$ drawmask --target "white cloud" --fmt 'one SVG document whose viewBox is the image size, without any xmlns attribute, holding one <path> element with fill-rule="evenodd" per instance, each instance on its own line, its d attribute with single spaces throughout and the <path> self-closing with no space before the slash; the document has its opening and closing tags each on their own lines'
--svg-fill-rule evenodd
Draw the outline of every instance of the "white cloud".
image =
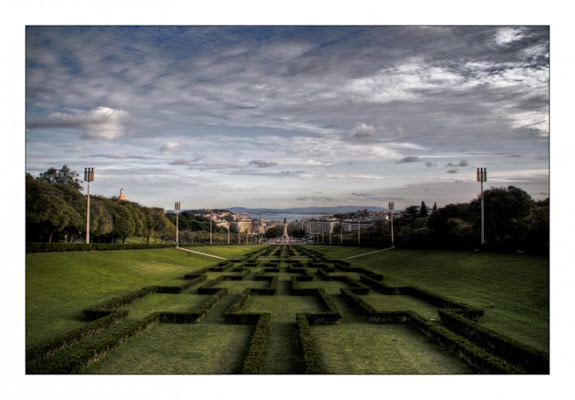
<svg viewBox="0 0 575 400">
<path fill-rule="evenodd" d="M 26 126 L 31 129 L 38 128 L 68 128 L 81 130 L 83 133 L 82 137 L 89 139 L 100 139 L 107 140 L 116 139 L 127 135 L 127 130 L 125 124 L 128 117 L 129 113 L 123 110 L 100 106 L 87 112 L 82 112 L 74 114 L 59 112 L 51 114 L 45 119 L 36 121 L 30 121 Z"/>
<path fill-rule="evenodd" d="M 500 29 L 496 31 L 494 39 L 497 45 L 501 46 L 505 46 L 512 42 L 522 39 L 524 35 L 524 28 L 518 27 L 506 27 Z"/>
</svg>

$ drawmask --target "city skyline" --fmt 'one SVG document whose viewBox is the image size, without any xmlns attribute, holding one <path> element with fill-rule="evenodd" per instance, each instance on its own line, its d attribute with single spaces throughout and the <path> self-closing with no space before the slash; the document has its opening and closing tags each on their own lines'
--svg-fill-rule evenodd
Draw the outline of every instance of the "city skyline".
<svg viewBox="0 0 575 400">
<path fill-rule="evenodd" d="M 387 207 L 388 200 L 403 208 L 425 201 L 428 206 L 471 201 L 480 193 L 475 177 L 476 168 L 487 168 L 488 178 L 484 188 L 518 186 L 537 200 L 549 197 L 549 29 L 545 26 L 98 26 L 29 26 L 26 30 L 26 171 L 35 174 L 66 164 L 81 175 L 85 167 L 96 168 L 91 194 L 117 197 L 122 187 L 128 199 L 144 205 L 172 209 L 176 200 L 186 209 L 243 207 L 274 208 L 351 205 Z"/>
</svg>

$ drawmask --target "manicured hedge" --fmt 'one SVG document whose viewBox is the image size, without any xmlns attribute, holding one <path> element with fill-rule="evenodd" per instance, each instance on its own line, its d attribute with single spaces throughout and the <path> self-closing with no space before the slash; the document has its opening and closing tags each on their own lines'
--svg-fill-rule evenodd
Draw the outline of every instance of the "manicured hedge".
<svg viewBox="0 0 575 400">
<path fill-rule="evenodd" d="M 249 349 L 243 365 L 242 374 L 259 374 L 264 372 L 264 361 L 269 332 L 271 327 L 271 315 L 268 313 L 264 313 L 259 316 L 254 333 L 251 340 Z"/>
<path fill-rule="evenodd" d="M 326 372 L 322 361 L 314 341 L 306 314 L 298 313 L 296 316 L 297 326 L 298 324 L 299 339 L 302 347 L 305 370 L 307 374 L 322 374 Z"/>
<path fill-rule="evenodd" d="M 228 288 L 221 288 L 211 296 L 207 298 L 204 302 L 195 307 L 189 312 L 160 312 L 160 322 L 167 323 L 185 324 L 198 322 L 205 317 L 205 316 L 222 298 L 226 296 L 228 292 Z"/>
<path fill-rule="evenodd" d="M 90 244 L 82 243 L 26 243 L 26 253 L 49 252 L 87 251 L 125 250 L 153 249 L 168 248 L 174 248 L 176 244 L 130 244 L 108 243 L 88 243 Z"/>
<path fill-rule="evenodd" d="M 146 296 L 156 292 L 158 287 L 156 286 L 149 286 L 122 296 L 116 297 L 99 304 L 83 310 L 83 313 L 86 320 L 92 321 L 110 314 L 120 307 L 129 304 Z"/>
<path fill-rule="evenodd" d="M 118 346 L 155 325 L 160 321 L 160 313 L 153 313 L 143 319 L 132 324 L 117 332 L 104 340 L 97 343 L 89 348 L 78 351 L 65 358 L 52 362 L 42 363 L 27 370 L 27 373 L 34 374 L 71 374 L 80 372 L 82 369 L 88 366 L 93 362 L 103 357 L 109 352 Z"/>
<path fill-rule="evenodd" d="M 411 311 L 406 311 L 407 321 L 408 325 L 412 327 L 429 338 L 432 341 L 451 353 L 457 356 L 469 365 L 482 373 L 508 374 L 527 373 L 524 369 L 519 366 L 514 365 L 488 352 L 484 349 L 444 327 L 430 322 L 419 315 Z"/>
<path fill-rule="evenodd" d="M 273 276 L 275 277 L 270 277 L 270 286 L 267 288 L 256 288 L 246 289 L 253 295 L 274 295 L 277 293 L 278 285 L 279 281 L 277 276 Z"/>
<path fill-rule="evenodd" d="M 83 310 L 83 313 L 86 320 L 92 321 L 110 314 L 118 308 L 131 303 L 153 293 L 159 293 L 178 294 L 187 289 L 206 280 L 207 276 L 205 275 L 201 275 L 178 286 L 149 286 L 127 294 L 122 296 L 117 297 L 99 304 Z"/>
<path fill-rule="evenodd" d="M 32 348 L 26 352 L 26 364 L 28 368 L 56 354 L 61 351 L 81 342 L 86 339 L 95 335 L 109 328 L 123 323 L 126 319 L 129 312 L 125 310 L 123 311 L 115 312 L 104 317 L 96 320 L 84 326 L 52 339 L 45 343 Z"/>
<path fill-rule="evenodd" d="M 467 364 L 481 372 L 486 373 L 497 373 L 501 374 L 520 373 L 524 373 L 525 371 L 489 353 L 480 347 L 463 338 L 446 328 L 430 322 L 416 313 L 411 311 L 404 311 L 382 312 L 376 310 L 362 299 L 347 289 L 340 289 L 343 297 L 363 313 L 370 322 L 379 323 L 403 323 L 415 329 L 446 350 L 464 360 Z"/>
<path fill-rule="evenodd" d="M 528 373 L 543 374 L 549 374 L 549 358 L 548 354 L 530 347 L 498 333 L 467 319 L 451 310 L 439 310 L 439 315 L 444 326 L 470 339 L 499 356 L 508 359 L 513 362 L 522 365 Z"/>
<path fill-rule="evenodd" d="M 438 307 L 459 310 L 458 313 L 461 314 L 467 318 L 477 321 L 484 315 L 484 310 L 470 306 L 464 303 L 452 300 L 440 295 L 435 294 L 423 289 L 409 286 L 407 287 L 392 287 L 363 275 L 360 277 L 360 281 L 385 294 L 408 295 L 415 297 L 430 303 Z"/>
</svg>

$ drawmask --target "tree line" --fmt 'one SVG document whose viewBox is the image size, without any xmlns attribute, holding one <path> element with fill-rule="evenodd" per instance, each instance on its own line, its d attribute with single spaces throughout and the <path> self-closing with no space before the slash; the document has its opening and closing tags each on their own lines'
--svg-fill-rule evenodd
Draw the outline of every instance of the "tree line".
<svg viewBox="0 0 575 400">
<path fill-rule="evenodd" d="M 59 170 L 51 168 L 35 177 L 28 173 L 26 175 L 26 241 L 31 242 L 49 242 L 58 241 L 73 242 L 79 239 L 85 238 L 86 226 L 87 198 L 80 192 L 83 188 L 78 174 L 65 165 Z M 125 243 L 126 239 L 132 236 L 146 237 L 147 243 L 172 240 L 175 236 L 175 227 L 166 216 L 163 208 L 146 207 L 134 202 L 120 200 L 116 197 L 109 198 L 91 195 L 90 200 L 90 241 L 96 243 Z"/>
<path fill-rule="evenodd" d="M 535 201 L 522 189 L 512 186 L 505 188 L 492 188 L 484 191 L 484 224 L 486 245 L 513 247 L 518 248 L 522 246 L 547 247 L 549 243 L 549 198 L 541 201 Z M 467 203 L 450 204 L 441 208 L 434 207 L 430 209 L 423 201 L 420 206 L 411 206 L 406 208 L 402 216 L 394 218 L 394 244 L 423 245 L 431 247 L 458 246 L 471 246 L 480 243 L 481 221 L 481 198 L 479 197 Z M 372 243 L 391 242 L 391 231 L 390 222 L 380 221 L 361 239 Z"/>
</svg>

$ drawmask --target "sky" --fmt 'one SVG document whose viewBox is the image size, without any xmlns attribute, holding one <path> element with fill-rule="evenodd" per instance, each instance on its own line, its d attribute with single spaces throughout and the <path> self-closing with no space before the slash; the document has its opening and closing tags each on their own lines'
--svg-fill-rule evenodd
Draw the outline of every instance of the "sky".
<svg viewBox="0 0 575 400">
<path fill-rule="evenodd" d="M 183 209 L 245 207 L 276 208 L 349 205 L 386 207 L 393 200 L 397 209 L 426 202 L 428 206 L 472 201 L 480 194 L 476 168 L 488 168 L 485 188 L 518 186 L 538 201 L 549 197 L 550 129 L 550 38 L 548 25 L 394 25 L 350 25 L 56 26 L 29 25 L 25 34 L 26 171 L 35 176 L 51 167 L 68 166 L 82 175 L 85 167 L 95 168 L 95 181 L 89 186 L 92 194 L 117 197 L 123 187 L 126 197 L 145 206 L 172 209 L 178 200 Z"/>
</svg>

